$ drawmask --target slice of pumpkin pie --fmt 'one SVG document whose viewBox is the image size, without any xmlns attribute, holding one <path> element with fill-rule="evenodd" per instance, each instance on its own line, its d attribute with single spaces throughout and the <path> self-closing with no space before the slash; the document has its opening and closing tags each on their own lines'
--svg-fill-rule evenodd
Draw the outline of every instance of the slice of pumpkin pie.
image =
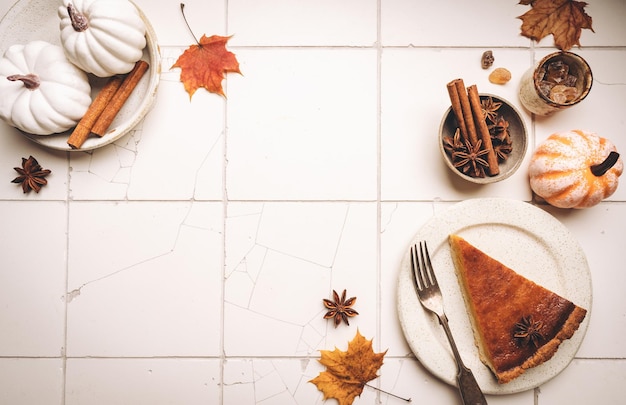
<svg viewBox="0 0 626 405">
<path fill-rule="evenodd" d="M 450 235 L 449 241 L 456 270 L 469 313 L 481 359 L 493 372 L 499 383 L 506 383 L 521 375 L 528 369 L 544 363 L 554 355 L 562 341 L 571 338 L 585 317 L 587 311 L 553 292 L 520 275 L 513 270 L 486 254 L 457 235 Z"/>
</svg>

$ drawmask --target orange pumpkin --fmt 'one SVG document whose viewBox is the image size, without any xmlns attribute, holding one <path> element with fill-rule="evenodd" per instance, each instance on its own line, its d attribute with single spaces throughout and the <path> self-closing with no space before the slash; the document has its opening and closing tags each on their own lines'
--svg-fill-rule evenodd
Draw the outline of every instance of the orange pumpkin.
<svg viewBox="0 0 626 405">
<path fill-rule="evenodd" d="M 531 158 L 529 169 L 530 181 L 530 186 L 535 193 L 545 199 L 551 205 L 562 208 L 587 208 L 597 204 L 614 193 L 618 185 L 618 179 L 623 170 L 623 163 L 612 142 L 593 133 L 580 130 L 554 133 L 538 146 Z"/>
</svg>

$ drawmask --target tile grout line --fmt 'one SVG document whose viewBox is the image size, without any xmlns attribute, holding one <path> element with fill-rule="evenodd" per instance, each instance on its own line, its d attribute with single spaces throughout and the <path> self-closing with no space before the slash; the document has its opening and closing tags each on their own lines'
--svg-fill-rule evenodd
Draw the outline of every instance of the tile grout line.
<svg viewBox="0 0 626 405">
<path fill-rule="evenodd" d="M 69 285 L 69 267 L 70 231 L 70 207 L 71 175 L 71 152 L 66 152 L 67 166 L 67 180 L 65 202 L 65 211 L 66 215 L 65 222 L 66 233 L 65 242 L 65 269 L 64 292 L 62 297 L 64 306 L 63 315 L 63 347 L 61 351 L 62 375 L 61 382 L 61 394 L 60 401 L 61 405 L 66 404 L 67 374 L 67 354 L 68 332 L 68 301 L 67 297 Z"/>
<path fill-rule="evenodd" d="M 383 300 L 381 283 L 382 277 L 382 265 L 381 228 L 382 230 L 381 215 L 382 208 L 381 199 L 382 176 L 381 169 L 382 154 L 381 149 L 382 139 L 382 88 L 381 84 L 382 70 L 382 47 L 381 24 L 382 0 L 377 0 L 376 39 L 376 145 L 377 172 L 376 187 L 376 292 L 377 296 L 376 303 L 376 333 L 378 344 L 378 352 L 381 352 L 382 318 L 382 313 L 381 308 Z M 377 385 L 380 389 L 380 377 L 377 381 Z M 378 402 L 380 402 L 380 393 L 377 393 Z"/>
<path fill-rule="evenodd" d="M 219 359 L 219 379 L 218 402 L 224 405 L 225 367 L 226 362 L 225 345 L 225 300 L 226 278 L 226 235 L 227 231 L 226 226 L 228 211 L 227 171 L 228 165 L 228 158 L 227 154 L 228 146 L 228 101 L 225 97 L 223 101 L 224 105 L 223 118 L 223 140 L 222 163 L 222 234 L 221 275 L 221 293 L 220 305 L 221 309 L 220 324 L 220 343 L 219 348 L 220 354 Z M 228 0 L 224 0 L 224 19 L 225 35 L 228 35 L 228 10 L 229 4 Z M 225 76 L 224 85 L 228 91 L 228 80 Z"/>
</svg>

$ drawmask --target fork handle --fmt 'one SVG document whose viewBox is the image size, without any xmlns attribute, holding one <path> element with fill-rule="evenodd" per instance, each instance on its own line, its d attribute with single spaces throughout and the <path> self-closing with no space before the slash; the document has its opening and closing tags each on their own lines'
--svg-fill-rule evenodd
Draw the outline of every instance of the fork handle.
<svg viewBox="0 0 626 405">
<path fill-rule="evenodd" d="M 487 405 L 487 402 L 471 370 L 464 366 L 461 366 L 457 375 L 458 386 L 463 400 L 463 404 L 468 405 Z"/>
<path fill-rule="evenodd" d="M 452 349 L 457 365 L 457 378 L 458 386 L 464 405 L 487 405 L 487 402 L 471 370 L 465 366 L 462 360 L 449 327 L 447 316 L 444 314 L 438 318 L 443 327 Z"/>
</svg>

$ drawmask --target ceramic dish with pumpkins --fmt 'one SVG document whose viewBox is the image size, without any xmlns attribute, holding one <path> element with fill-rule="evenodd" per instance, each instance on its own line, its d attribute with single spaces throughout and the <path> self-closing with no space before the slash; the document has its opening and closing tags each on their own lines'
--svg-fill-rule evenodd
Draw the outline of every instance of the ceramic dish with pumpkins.
<svg viewBox="0 0 626 405">
<path fill-rule="evenodd" d="M 479 184 L 485 184 L 497 182 L 509 178 L 519 167 L 527 150 L 527 134 L 525 124 L 518 110 L 509 102 L 498 96 L 491 94 L 481 93 L 479 97 L 480 103 L 478 107 L 484 118 L 483 123 L 475 122 L 472 131 L 466 130 L 462 131 L 454 106 L 449 107 L 445 113 L 441 122 L 439 132 L 439 145 L 443 159 L 452 172 L 467 181 Z M 482 125 L 487 142 L 481 137 L 480 127 Z M 465 131 L 469 134 L 463 135 Z"/>
<path fill-rule="evenodd" d="M 3 56 L 0 60 L 0 90 L 4 96 L 0 103 L 0 117 L 5 124 L 0 129 L 4 136 L 21 135 L 49 148 L 60 150 L 90 150 L 109 144 L 130 133 L 143 118 L 153 105 L 159 80 L 160 56 L 155 33 L 149 21 L 137 6 L 129 0 L 18 0 L 0 22 L 0 50 Z"/>
</svg>

